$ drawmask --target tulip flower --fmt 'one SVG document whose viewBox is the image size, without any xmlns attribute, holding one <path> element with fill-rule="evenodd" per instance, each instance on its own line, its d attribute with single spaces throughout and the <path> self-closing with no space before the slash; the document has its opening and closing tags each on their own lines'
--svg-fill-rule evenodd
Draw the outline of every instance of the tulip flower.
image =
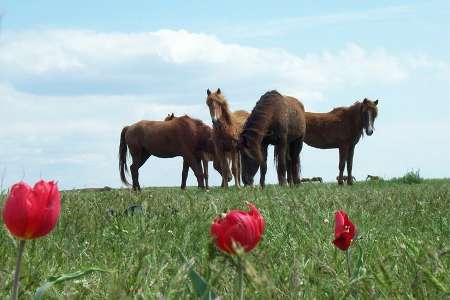
<svg viewBox="0 0 450 300">
<path fill-rule="evenodd" d="M 231 254 L 235 254 L 235 248 L 237 245 L 243 248 L 245 252 L 248 252 L 255 248 L 259 241 L 263 233 L 265 224 L 263 218 L 256 207 L 249 203 L 249 211 L 233 210 L 229 212 L 223 217 L 217 218 L 211 226 L 211 234 L 214 238 L 217 247 L 223 251 Z"/>
<path fill-rule="evenodd" d="M 243 249 L 246 253 L 254 249 L 260 240 L 263 233 L 265 224 L 264 219 L 256 207 L 252 204 L 248 204 L 249 211 L 233 210 L 221 217 L 215 219 L 211 227 L 210 232 L 214 239 L 217 247 L 223 251 L 232 254 L 238 254 L 238 265 L 239 281 L 240 299 L 244 299 L 244 290 L 243 267 L 241 253 L 236 253 L 236 250 Z"/>
<path fill-rule="evenodd" d="M 55 226 L 58 220 L 60 213 L 60 194 L 56 185 L 53 181 L 47 182 L 41 180 L 32 188 L 27 184 L 23 182 L 18 183 L 12 186 L 11 190 L 5 204 L 3 211 L 3 219 L 6 226 L 13 235 L 21 239 L 35 239 L 47 235 Z"/>
<path fill-rule="evenodd" d="M 60 213 L 60 194 L 55 181 L 46 182 L 40 179 L 33 188 L 23 182 L 18 183 L 13 185 L 6 200 L 2 213 L 4 223 L 13 236 L 20 238 L 12 295 L 13 300 L 17 299 L 17 295 L 19 279 L 20 266 L 26 240 L 34 239 L 42 237 L 52 231 L 57 223 Z"/>
<path fill-rule="evenodd" d="M 343 210 L 336 212 L 335 217 L 335 238 L 333 241 L 334 245 L 345 252 L 350 246 L 353 239 L 355 235 L 356 231 L 355 225 L 349 220 L 348 216 Z"/>
<path fill-rule="evenodd" d="M 347 270 L 349 278 L 351 278 L 350 255 L 349 250 L 348 250 L 355 236 L 356 232 L 356 228 L 354 224 L 349 220 L 348 215 L 343 211 L 341 210 L 335 213 L 335 238 L 333 241 L 336 247 L 346 252 Z"/>
</svg>

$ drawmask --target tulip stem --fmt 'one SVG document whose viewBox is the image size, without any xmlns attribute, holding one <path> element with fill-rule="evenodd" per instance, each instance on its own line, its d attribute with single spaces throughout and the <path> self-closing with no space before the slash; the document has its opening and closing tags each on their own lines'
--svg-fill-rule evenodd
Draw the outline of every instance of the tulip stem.
<svg viewBox="0 0 450 300">
<path fill-rule="evenodd" d="M 238 268 L 239 278 L 239 282 L 240 298 L 238 299 L 243 300 L 244 298 L 244 279 L 242 257 L 240 256 L 238 256 Z"/>
<path fill-rule="evenodd" d="M 350 258 L 350 252 L 349 254 L 350 250 L 348 249 L 345 251 L 346 253 L 347 268 L 349 279 L 351 279 L 351 273 Z"/>
<path fill-rule="evenodd" d="M 15 271 L 14 280 L 12 294 L 11 299 L 13 300 L 17 300 L 18 298 L 19 279 L 21 262 L 24 250 L 25 244 L 25 240 L 23 240 L 21 239 L 19 243 L 18 256 L 17 254 L 16 267 Z"/>
</svg>

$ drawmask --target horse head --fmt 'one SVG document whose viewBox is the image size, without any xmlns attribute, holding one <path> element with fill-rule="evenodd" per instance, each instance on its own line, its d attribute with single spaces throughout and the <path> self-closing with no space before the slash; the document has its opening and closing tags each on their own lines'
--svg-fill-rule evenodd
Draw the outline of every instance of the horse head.
<svg viewBox="0 0 450 300">
<path fill-rule="evenodd" d="M 221 91 L 219 87 L 216 92 L 211 92 L 208 88 L 207 92 L 207 96 L 206 103 L 209 109 L 212 122 L 215 127 L 223 118 L 226 118 L 226 121 L 229 122 L 229 117 L 228 106 L 227 102 Z"/>
<path fill-rule="evenodd" d="M 239 150 L 241 157 L 241 164 L 242 180 L 245 185 L 253 185 L 254 178 L 259 168 L 261 163 L 266 163 L 262 161 L 261 145 L 256 142 L 252 139 L 245 135 L 241 135 L 237 143 L 237 149 Z"/>
<path fill-rule="evenodd" d="M 170 113 L 172 114 L 168 114 L 167 117 L 163 120 L 165 121 L 169 121 L 175 118 L 174 113 Z"/>
<path fill-rule="evenodd" d="M 363 127 L 367 135 L 370 136 L 373 134 L 374 128 L 374 122 L 378 114 L 378 107 L 377 109 L 378 100 L 372 101 L 367 98 L 365 98 L 362 103 L 361 108 L 361 114 L 363 125 Z"/>
</svg>

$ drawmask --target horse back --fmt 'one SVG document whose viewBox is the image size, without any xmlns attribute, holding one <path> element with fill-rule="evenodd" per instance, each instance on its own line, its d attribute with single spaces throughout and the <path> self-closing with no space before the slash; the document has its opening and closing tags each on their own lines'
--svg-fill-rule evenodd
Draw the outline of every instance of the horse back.
<svg viewBox="0 0 450 300">
<path fill-rule="evenodd" d="M 360 132 L 354 129 L 351 123 L 351 119 L 346 114 L 344 109 L 335 109 L 330 112 L 326 113 L 305 112 L 306 125 L 307 129 L 304 142 L 313 147 L 324 149 L 338 148 L 342 145 L 357 142 Z"/>
<path fill-rule="evenodd" d="M 198 145 L 197 136 L 195 132 L 196 124 L 178 118 L 170 121 L 141 121 L 129 126 L 125 136 L 126 142 L 129 147 L 131 152 L 136 151 L 144 151 L 152 155 L 163 158 L 168 157 L 183 156 L 188 152 L 195 152 Z"/>
</svg>

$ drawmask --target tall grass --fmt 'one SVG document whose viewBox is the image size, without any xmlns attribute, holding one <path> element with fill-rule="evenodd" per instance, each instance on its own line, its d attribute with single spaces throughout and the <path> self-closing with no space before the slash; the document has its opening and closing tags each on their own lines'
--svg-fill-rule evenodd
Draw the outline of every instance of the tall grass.
<svg viewBox="0 0 450 300">
<path fill-rule="evenodd" d="M 413 170 L 409 171 L 403 176 L 398 178 L 393 178 L 391 181 L 407 184 L 418 184 L 423 182 L 424 180 L 420 175 L 420 170 L 415 171 Z"/>
<path fill-rule="evenodd" d="M 449 297 L 450 267 L 450 180 L 427 180 L 419 185 L 406 185 L 388 181 L 381 184 L 358 183 L 351 187 L 341 187 L 334 184 L 304 184 L 295 188 L 269 187 L 263 191 L 250 188 L 225 190 L 216 188 L 206 192 L 192 188 L 183 193 L 177 188 L 148 188 L 139 195 L 126 190 L 95 192 L 72 191 L 63 193 L 62 211 L 58 226 L 48 237 L 28 243 L 23 264 L 21 298 L 28 299 L 49 276 L 95 267 L 113 271 L 109 273 L 95 273 L 77 280 L 56 285 L 48 293 L 50 299 L 64 298 L 69 299 L 194 299 L 195 295 L 189 276 L 190 267 L 202 276 L 222 299 L 234 299 L 238 292 L 235 283 L 236 272 L 229 260 L 212 246 L 209 230 L 213 218 L 224 211 L 235 208 L 246 208 L 245 201 L 251 201 L 259 207 L 266 221 L 266 230 L 262 240 L 256 249 L 245 257 L 246 299 L 355 298 L 415 298 L 444 299 Z M 358 237 L 351 249 L 353 272 L 351 279 L 347 274 L 344 253 L 336 249 L 331 242 L 333 238 L 334 212 L 343 208 L 357 226 Z M 17 242 L 9 236 L 6 230 L 0 230 L 0 299 L 5 299 L 10 292 Z M 136 204 L 143 208 L 124 213 L 130 206 Z"/>
</svg>

